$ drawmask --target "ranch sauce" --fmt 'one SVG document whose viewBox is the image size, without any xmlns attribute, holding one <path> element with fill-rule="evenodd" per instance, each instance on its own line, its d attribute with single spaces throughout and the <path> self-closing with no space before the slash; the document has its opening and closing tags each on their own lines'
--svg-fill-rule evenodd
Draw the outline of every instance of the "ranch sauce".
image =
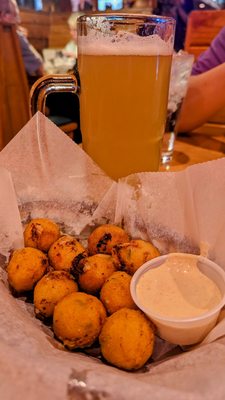
<svg viewBox="0 0 225 400">
<path fill-rule="evenodd" d="M 156 268 L 151 269 L 141 276 L 137 284 L 137 296 L 144 307 L 164 317 L 185 318 L 195 317 L 207 312 L 219 303 L 222 298 L 220 291 L 216 284 L 199 270 L 197 266 L 197 257 L 190 255 L 185 256 L 177 254 L 170 254 L 163 264 Z"/>
</svg>

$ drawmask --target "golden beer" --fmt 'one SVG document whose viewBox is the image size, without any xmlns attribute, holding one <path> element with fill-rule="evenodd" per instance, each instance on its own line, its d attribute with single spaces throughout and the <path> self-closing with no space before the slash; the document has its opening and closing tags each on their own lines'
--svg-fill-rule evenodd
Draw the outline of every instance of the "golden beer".
<svg viewBox="0 0 225 400">
<path fill-rule="evenodd" d="M 135 172 L 148 171 L 157 171 L 159 167 L 161 142 L 164 133 L 168 94 L 168 85 L 170 73 L 171 55 L 146 56 L 142 55 L 89 55 L 83 54 L 79 57 L 78 64 L 81 82 L 80 106 L 81 116 L 81 129 L 83 137 L 83 148 L 102 169 L 110 176 L 115 179 L 122 177 Z"/>
<path fill-rule="evenodd" d="M 92 159 L 110 176 L 116 180 L 136 172 L 157 171 L 159 167 L 162 140 L 166 121 L 168 94 L 175 28 L 175 22 L 174 18 L 150 15 L 126 13 L 114 13 L 98 14 L 94 13 L 80 16 L 77 21 L 78 43 L 78 65 L 79 79 L 72 74 L 60 75 L 51 75 L 40 80 L 32 92 L 32 110 L 38 109 L 43 112 L 45 108 L 45 102 L 47 94 L 55 92 L 76 92 L 79 84 L 80 110 L 80 117 L 83 147 Z"/>
</svg>

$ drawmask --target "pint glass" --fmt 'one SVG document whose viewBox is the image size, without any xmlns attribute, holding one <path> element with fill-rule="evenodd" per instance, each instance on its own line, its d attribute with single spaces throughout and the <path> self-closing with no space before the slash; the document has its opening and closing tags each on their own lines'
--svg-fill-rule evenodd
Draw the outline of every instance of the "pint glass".
<svg viewBox="0 0 225 400">
<path fill-rule="evenodd" d="M 151 171 L 157 171 L 159 166 L 162 139 L 164 134 L 167 108 L 170 73 L 173 45 L 175 23 L 172 18 L 155 16 L 122 14 L 94 14 L 80 17 L 77 22 L 78 38 L 78 60 L 80 111 L 82 142 L 83 148 L 96 163 L 112 178 L 117 179 L 136 172 Z"/>
</svg>

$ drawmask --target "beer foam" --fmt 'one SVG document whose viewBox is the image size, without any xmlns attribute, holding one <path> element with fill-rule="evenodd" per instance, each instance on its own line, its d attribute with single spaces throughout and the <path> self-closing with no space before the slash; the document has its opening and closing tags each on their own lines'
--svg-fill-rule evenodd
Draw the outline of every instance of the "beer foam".
<svg viewBox="0 0 225 400">
<path fill-rule="evenodd" d="M 88 33 L 88 36 L 82 36 L 78 37 L 78 48 L 80 54 L 91 55 L 138 55 L 142 56 L 157 55 L 171 55 L 173 51 L 173 39 L 169 40 L 166 42 L 162 39 L 156 34 L 148 36 L 140 36 L 136 34 L 129 32 L 119 31 L 115 33 L 106 33 L 93 30 Z"/>
</svg>

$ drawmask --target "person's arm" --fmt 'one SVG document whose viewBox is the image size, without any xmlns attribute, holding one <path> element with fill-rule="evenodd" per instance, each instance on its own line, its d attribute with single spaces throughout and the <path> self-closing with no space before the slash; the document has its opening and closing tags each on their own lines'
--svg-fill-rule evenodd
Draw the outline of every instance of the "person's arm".
<svg viewBox="0 0 225 400">
<path fill-rule="evenodd" d="M 17 30 L 17 34 L 18 36 L 21 49 L 22 56 L 25 68 L 26 71 L 28 75 L 33 76 L 42 76 L 43 74 L 43 60 L 39 53 L 36 50 L 28 41 L 21 31 L 22 30 Z"/>
<path fill-rule="evenodd" d="M 189 82 L 188 90 L 184 100 L 182 106 L 176 128 L 177 132 L 181 132 L 190 131 L 197 128 L 210 119 L 214 114 L 225 106 L 225 63 L 224 63 L 212 69 L 199 75 L 191 76 Z"/>
</svg>

